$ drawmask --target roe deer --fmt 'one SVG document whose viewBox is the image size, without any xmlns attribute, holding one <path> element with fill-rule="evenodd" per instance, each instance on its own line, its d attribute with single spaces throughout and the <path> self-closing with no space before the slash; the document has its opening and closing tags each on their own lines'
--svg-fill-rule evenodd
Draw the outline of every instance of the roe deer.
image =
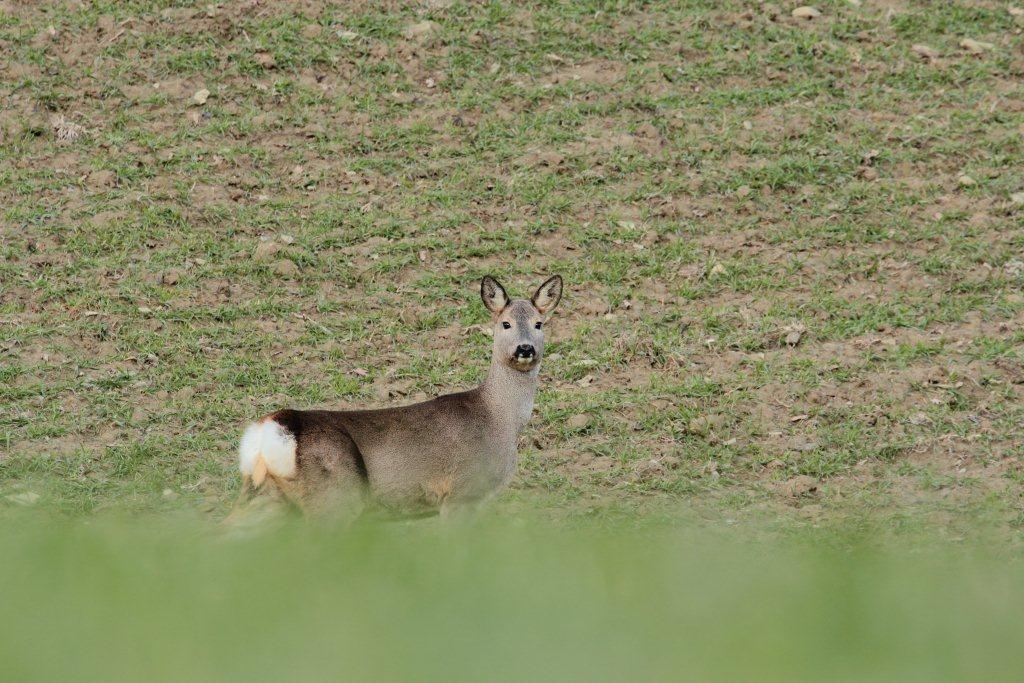
<svg viewBox="0 0 1024 683">
<path fill-rule="evenodd" d="M 532 411 L 544 344 L 543 324 L 562 296 L 562 279 L 557 274 L 541 284 L 531 299 L 510 300 L 504 288 L 492 277 L 483 278 L 479 293 L 492 314 L 493 338 L 491 365 L 484 383 L 477 388 L 402 407 L 345 411 L 284 409 L 270 414 L 245 429 L 239 448 L 244 500 L 268 481 L 299 508 L 323 493 L 325 501 L 339 496 L 361 500 L 367 495 L 383 507 L 409 512 L 439 511 L 444 514 L 459 506 L 486 501 L 502 489 L 513 478 L 517 462 L 517 440 Z"/>
</svg>

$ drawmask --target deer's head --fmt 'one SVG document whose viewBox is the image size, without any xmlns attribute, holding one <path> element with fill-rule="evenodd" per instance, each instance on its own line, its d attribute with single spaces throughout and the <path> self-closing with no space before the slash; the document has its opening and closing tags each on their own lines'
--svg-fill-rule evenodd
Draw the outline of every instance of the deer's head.
<svg viewBox="0 0 1024 683">
<path fill-rule="evenodd" d="M 490 276 L 484 277 L 481 283 L 481 296 L 485 305 L 492 314 L 493 332 L 493 359 L 517 371 L 527 372 L 537 367 L 543 354 L 544 342 L 544 326 L 548 316 L 559 303 L 562 293 L 562 277 L 555 275 L 540 285 L 530 300 L 522 299 L 510 299 L 501 284 Z"/>
</svg>

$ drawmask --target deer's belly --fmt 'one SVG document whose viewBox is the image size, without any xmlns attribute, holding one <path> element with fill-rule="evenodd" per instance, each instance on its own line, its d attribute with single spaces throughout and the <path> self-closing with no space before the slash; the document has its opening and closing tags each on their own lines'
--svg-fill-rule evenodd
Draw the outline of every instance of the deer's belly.
<svg viewBox="0 0 1024 683">
<path fill-rule="evenodd" d="M 419 453 L 392 451 L 369 454 L 366 458 L 368 481 L 371 492 L 378 501 L 388 506 L 411 507 L 436 507 L 449 500 L 469 501 L 486 498 L 506 486 L 515 474 L 517 459 L 515 447 L 502 444 L 501 449 L 486 449 L 478 444 L 450 446 L 444 450 L 426 449 Z"/>
</svg>

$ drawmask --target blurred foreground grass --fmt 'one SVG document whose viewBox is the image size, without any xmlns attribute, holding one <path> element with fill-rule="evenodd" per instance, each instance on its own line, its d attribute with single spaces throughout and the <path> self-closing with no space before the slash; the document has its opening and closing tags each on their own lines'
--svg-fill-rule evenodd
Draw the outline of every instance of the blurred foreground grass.
<svg viewBox="0 0 1024 683">
<path fill-rule="evenodd" d="M 348 529 L 312 524 L 287 524 L 266 533 L 232 536 L 189 521 L 103 519 L 45 522 L 32 518 L 0 527 L 0 680 L 144 680 L 148 681 L 319 680 L 1019 680 L 1024 669 L 1024 634 L 1019 627 L 1024 608 L 1024 568 L 1017 559 L 925 539 L 896 546 L 809 532 L 768 542 L 741 528 L 731 535 L 672 525 L 607 529 L 579 522 L 560 528 L 535 520 L 511 524 L 482 520 L 465 526 L 422 522 Z"/>
</svg>

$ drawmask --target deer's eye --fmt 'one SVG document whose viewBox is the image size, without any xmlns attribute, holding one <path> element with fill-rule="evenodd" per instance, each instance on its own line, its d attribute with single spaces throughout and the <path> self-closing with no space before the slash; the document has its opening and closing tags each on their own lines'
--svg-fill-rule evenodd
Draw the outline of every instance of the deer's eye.
<svg viewBox="0 0 1024 683">
<path fill-rule="evenodd" d="M 511 328 L 511 324 L 508 322 L 503 320 L 502 325 L 504 329 L 509 329 Z"/>
<path fill-rule="evenodd" d="M 542 322 L 536 322 L 535 325 L 535 329 L 539 329 L 538 330 L 542 328 Z"/>
</svg>

